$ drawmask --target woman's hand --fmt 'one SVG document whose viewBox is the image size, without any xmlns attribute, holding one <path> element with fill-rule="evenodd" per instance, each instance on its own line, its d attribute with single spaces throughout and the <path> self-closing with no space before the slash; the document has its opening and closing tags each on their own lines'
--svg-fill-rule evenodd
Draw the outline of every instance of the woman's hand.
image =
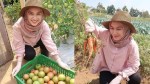
<svg viewBox="0 0 150 84">
<path fill-rule="evenodd" d="M 12 74 L 13 77 L 20 71 L 22 62 L 17 62 L 17 64 L 15 68 L 13 69 Z"/>
<path fill-rule="evenodd" d="M 60 66 L 65 69 L 70 70 L 70 67 L 68 65 L 61 61 L 60 57 L 57 55 L 53 55 L 55 56 L 51 56 L 49 57 L 56 61 L 59 65 Z"/>
<path fill-rule="evenodd" d="M 12 74 L 13 77 L 20 71 L 22 63 L 23 57 L 24 56 L 16 56 L 17 58 L 17 64 L 15 68 L 13 69 Z"/>
<path fill-rule="evenodd" d="M 66 64 L 60 60 L 57 60 L 57 62 L 61 67 L 65 69 L 70 70 L 70 67 Z"/>
<path fill-rule="evenodd" d="M 93 32 L 95 29 L 95 25 L 93 21 L 89 18 L 85 23 L 85 31 L 88 32 Z"/>
<path fill-rule="evenodd" d="M 122 79 L 124 78 L 120 75 L 119 75 L 113 79 L 109 84 L 120 84 Z"/>
</svg>

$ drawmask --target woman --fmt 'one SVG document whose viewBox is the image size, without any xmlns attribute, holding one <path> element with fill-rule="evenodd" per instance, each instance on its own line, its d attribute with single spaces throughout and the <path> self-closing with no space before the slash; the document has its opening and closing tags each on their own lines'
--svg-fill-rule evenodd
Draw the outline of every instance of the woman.
<svg viewBox="0 0 150 84">
<path fill-rule="evenodd" d="M 90 19 L 85 23 L 86 32 L 94 32 L 98 39 L 100 39 L 102 43 L 102 47 L 99 49 L 97 54 L 93 62 L 91 70 L 93 74 L 94 73 L 100 72 L 99 81 L 100 79 L 100 84 L 118 84 L 122 81 L 120 80 L 126 79 L 128 82 L 128 84 L 140 84 L 141 80 L 141 78 L 138 72 L 140 64 L 139 51 L 138 46 L 134 39 L 132 38 L 132 34 L 135 33 L 136 33 L 135 27 L 132 25 L 131 21 L 131 17 L 127 12 L 121 11 L 117 11 L 110 21 L 102 22 L 102 25 L 106 28 L 101 28 L 94 24 L 92 20 Z"/>
<path fill-rule="evenodd" d="M 12 74 L 14 76 L 18 73 L 21 67 L 22 62 L 23 58 L 26 60 L 31 60 L 35 57 L 36 53 L 34 49 L 35 48 L 39 46 L 40 46 L 41 52 L 43 54 L 46 56 L 49 56 L 57 62 L 62 68 L 69 69 L 69 68 L 66 64 L 62 62 L 58 55 L 58 51 L 56 46 L 51 37 L 51 33 L 50 29 L 48 25 L 44 20 L 45 17 L 50 15 L 50 12 L 46 9 L 42 7 L 42 0 L 27 0 L 27 1 L 24 8 L 21 9 L 20 14 L 21 17 L 18 20 L 13 26 L 13 41 L 12 45 L 15 55 L 17 58 L 17 64 L 15 68 L 13 69 Z"/>
</svg>

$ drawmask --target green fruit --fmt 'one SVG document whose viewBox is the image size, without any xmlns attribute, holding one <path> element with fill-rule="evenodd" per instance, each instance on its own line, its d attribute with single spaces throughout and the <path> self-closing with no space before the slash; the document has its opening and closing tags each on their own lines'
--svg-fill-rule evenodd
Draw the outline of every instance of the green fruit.
<svg viewBox="0 0 150 84">
<path fill-rule="evenodd" d="M 44 84 L 44 79 L 42 78 L 38 78 L 38 82 L 41 84 Z"/>
<path fill-rule="evenodd" d="M 28 79 L 26 82 L 26 84 L 32 84 L 33 83 L 32 79 Z"/>
<path fill-rule="evenodd" d="M 44 2 L 44 6 L 47 6 L 49 4 L 45 3 Z"/>
<path fill-rule="evenodd" d="M 69 5 L 66 3 L 64 3 L 64 6 L 67 7 Z"/>
<path fill-rule="evenodd" d="M 63 21 L 60 17 L 58 20 L 58 23 L 62 23 Z"/>
<path fill-rule="evenodd" d="M 66 79 L 65 79 L 67 83 L 69 83 L 71 78 L 68 76 L 66 76 Z"/>
<path fill-rule="evenodd" d="M 58 77 L 56 76 L 54 76 L 52 80 L 53 80 L 54 83 L 58 83 Z"/>
<path fill-rule="evenodd" d="M 67 84 L 63 81 L 59 81 L 58 84 Z"/>
<path fill-rule="evenodd" d="M 45 82 L 47 82 L 51 79 L 47 76 L 45 76 L 44 79 Z"/>
<path fill-rule="evenodd" d="M 34 75 L 34 73 L 29 73 L 29 77 L 32 78 Z"/>
<path fill-rule="evenodd" d="M 37 81 L 34 81 L 33 84 L 41 84 Z"/>
<path fill-rule="evenodd" d="M 74 84 L 74 79 L 71 79 L 70 82 L 70 84 Z"/>
<path fill-rule="evenodd" d="M 33 81 L 37 81 L 38 80 L 38 76 L 33 76 L 32 79 Z"/>
<path fill-rule="evenodd" d="M 44 69 L 45 68 L 41 67 L 40 66 L 39 71 L 43 71 Z"/>
<path fill-rule="evenodd" d="M 46 75 L 45 74 L 44 71 L 40 71 L 38 74 L 39 77 L 42 78 Z"/>
<path fill-rule="evenodd" d="M 68 9 L 71 9 L 71 6 L 68 6 Z"/>
<path fill-rule="evenodd" d="M 37 69 L 38 70 L 41 66 L 41 64 L 36 64 L 35 69 Z"/>
<path fill-rule="evenodd" d="M 58 76 L 58 80 L 63 81 L 65 80 L 65 75 L 63 74 L 59 74 Z"/>
<path fill-rule="evenodd" d="M 48 8 L 52 8 L 53 6 L 49 4 L 48 7 Z"/>
</svg>

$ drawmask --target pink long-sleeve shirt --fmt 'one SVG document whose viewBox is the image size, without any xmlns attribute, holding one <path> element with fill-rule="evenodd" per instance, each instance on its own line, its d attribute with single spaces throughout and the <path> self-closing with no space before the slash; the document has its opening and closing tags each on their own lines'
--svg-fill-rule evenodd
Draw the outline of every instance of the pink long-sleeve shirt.
<svg viewBox="0 0 150 84">
<path fill-rule="evenodd" d="M 137 72 L 139 68 L 140 64 L 139 53 L 138 45 L 137 44 L 133 38 L 131 38 L 131 41 L 126 45 L 122 47 L 119 48 L 115 47 L 112 43 L 111 45 L 110 38 L 110 33 L 108 29 L 97 27 L 99 26 L 95 26 L 94 32 L 98 39 L 100 39 L 102 43 L 102 48 L 100 48 L 93 62 L 92 67 L 92 73 L 95 73 L 106 70 L 107 71 L 109 71 L 116 74 L 120 74 L 123 75 L 124 78 L 129 78 L 127 77 Z"/>
<path fill-rule="evenodd" d="M 25 50 L 25 45 L 35 46 L 37 42 L 41 39 L 46 48 L 50 53 L 52 55 L 58 55 L 58 51 L 56 46 L 51 37 L 51 31 L 47 23 L 43 20 L 42 24 L 41 22 L 41 27 L 38 32 L 31 32 L 23 30 L 22 25 L 21 25 L 24 21 L 22 17 L 20 18 L 19 18 L 17 22 L 13 25 L 13 37 L 12 48 L 16 56 L 24 56 Z"/>
</svg>

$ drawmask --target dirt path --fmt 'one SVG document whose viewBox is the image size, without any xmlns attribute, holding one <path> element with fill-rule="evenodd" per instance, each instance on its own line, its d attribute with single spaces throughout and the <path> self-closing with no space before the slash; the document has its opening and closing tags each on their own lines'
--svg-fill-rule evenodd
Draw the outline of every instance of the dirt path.
<svg viewBox="0 0 150 84">
<path fill-rule="evenodd" d="M 75 83 L 76 81 L 76 84 L 99 84 L 98 74 L 91 74 L 89 70 L 87 69 L 81 69 L 83 70 L 79 70 L 75 73 L 77 73 L 76 76 L 75 81 L 76 79 Z"/>
</svg>

